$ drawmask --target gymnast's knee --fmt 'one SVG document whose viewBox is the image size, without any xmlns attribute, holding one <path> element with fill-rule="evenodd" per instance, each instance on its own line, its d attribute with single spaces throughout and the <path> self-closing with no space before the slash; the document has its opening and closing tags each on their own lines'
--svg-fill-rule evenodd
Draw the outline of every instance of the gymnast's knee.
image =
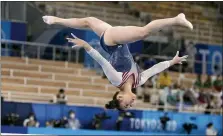
<svg viewBox="0 0 223 136">
<path fill-rule="evenodd" d="M 145 39 L 150 33 L 146 28 L 147 27 L 141 27 L 139 31 L 140 34 L 139 35 L 141 39 Z"/>
<path fill-rule="evenodd" d="M 90 27 L 92 22 L 96 22 L 94 21 L 98 19 L 94 17 L 86 17 L 85 20 L 85 25 L 89 27 Z"/>
</svg>

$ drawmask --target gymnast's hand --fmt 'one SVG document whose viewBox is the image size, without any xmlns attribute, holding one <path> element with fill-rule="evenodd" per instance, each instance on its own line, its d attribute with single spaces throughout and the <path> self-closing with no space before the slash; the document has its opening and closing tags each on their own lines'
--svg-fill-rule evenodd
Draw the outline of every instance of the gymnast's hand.
<svg viewBox="0 0 223 136">
<path fill-rule="evenodd" d="M 179 52 L 178 50 L 174 58 L 170 61 L 170 65 L 178 64 L 182 64 L 183 61 L 186 61 L 186 59 L 188 56 L 189 55 L 182 56 L 184 57 L 179 57 Z"/>
<path fill-rule="evenodd" d="M 81 47 L 85 48 L 86 51 L 87 49 L 87 51 L 91 49 L 92 47 L 85 41 L 76 37 L 72 32 L 71 34 L 73 38 L 66 38 L 68 41 L 69 42 L 74 44 L 74 46 L 72 46 L 72 48 Z"/>
</svg>

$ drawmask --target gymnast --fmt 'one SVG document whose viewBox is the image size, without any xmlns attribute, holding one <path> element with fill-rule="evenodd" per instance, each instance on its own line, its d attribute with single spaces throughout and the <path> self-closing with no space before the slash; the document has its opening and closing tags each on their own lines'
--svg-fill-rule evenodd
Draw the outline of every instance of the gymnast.
<svg viewBox="0 0 223 136">
<path fill-rule="evenodd" d="M 103 50 L 110 56 L 106 58 L 104 57 L 97 50 L 93 48 L 85 41 L 76 37 L 74 34 L 70 34 L 74 37 L 72 38 L 67 38 L 68 42 L 74 43 L 74 47 L 78 46 L 83 47 L 90 56 L 99 63 L 108 79 L 113 85 L 120 89 L 114 95 L 111 101 L 105 104 L 105 108 L 109 109 L 113 109 L 124 110 L 130 108 L 133 104 L 136 98 L 136 94 L 132 93 L 132 89 L 142 85 L 151 77 L 163 71 L 173 65 L 178 64 L 182 64 L 183 60 L 184 62 L 188 56 L 179 57 L 179 50 L 176 54 L 172 60 L 166 61 L 161 62 L 146 70 L 141 73 L 138 65 L 134 61 L 132 56 L 128 48 L 128 44 L 136 41 L 141 40 L 150 35 L 151 33 L 159 31 L 165 27 L 175 26 L 177 25 L 189 28 L 191 30 L 193 30 L 193 25 L 186 19 L 184 14 L 181 13 L 175 17 L 171 18 L 161 19 L 155 20 L 146 25 L 142 27 L 132 26 L 114 26 L 114 27 L 107 23 L 94 17 L 79 18 L 75 18 L 65 19 L 53 16 L 43 16 L 43 21 L 49 25 L 56 24 L 62 25 L 67 27 L 76 28 L 89 28 L 93 30 L 100 38 L 100 45 Z"/>
</svg>

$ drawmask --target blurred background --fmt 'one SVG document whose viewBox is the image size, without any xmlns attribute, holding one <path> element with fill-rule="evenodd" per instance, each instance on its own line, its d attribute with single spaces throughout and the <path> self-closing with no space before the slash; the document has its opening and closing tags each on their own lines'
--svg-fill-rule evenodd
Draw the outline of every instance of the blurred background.
<svg viewBox="0 0 223 136">
<path fill-rule="evenodd" d="M 183 134 L 222 135 L 222 93 L 223 89 L 222 72 L 223 49 L 222 42 L 222 21 L 223 17 L 222 2 L 107 2 L 48 2 L 1 2 L 1 105 L 1 129 L 3 133 L 43 134 L 66 135 L 81 135 L 85 134 L 104 135 L 135 135 L 143 134 L 147 135 L 160 134 Z M 65 38 L 70 37 L 71 32 L 90 43 L 95 48 L 100 47 L 99 38 L 90 30 L 66 28 L 58 25 L 47 26 L 42 20 L 42 15 L 49 15 L 67 18 L 96 17 L 114 26 L 124 26 L 129 25 L 142 26 L 153 20 L 176 16 L 182 12 L 186 14 L 187 19 L 192 22 L 195 30 L 191 31 L 182 27 L 173 27 L 165 28 L 158 33 L 153 34 L 144 40 L 129 44 L 129 49 L 142 70 L 148 69 L 158 62 L 171 59 L 179 49 L 181 55 L 189 54 L 189 60 L 182 65 L 176 65 L 161 73 L 149 79 L 144 85 L 132 91 L 137 94 L 138 99 L 134 107 L 128 111 L 122 112 L 115 110 L 105 110 L 104 106 L 118 89 L 112 86 L 105 77 L 99 65 L 82 49 L 71 49 L 71 44 L 67 43 Z"/>
</svg>

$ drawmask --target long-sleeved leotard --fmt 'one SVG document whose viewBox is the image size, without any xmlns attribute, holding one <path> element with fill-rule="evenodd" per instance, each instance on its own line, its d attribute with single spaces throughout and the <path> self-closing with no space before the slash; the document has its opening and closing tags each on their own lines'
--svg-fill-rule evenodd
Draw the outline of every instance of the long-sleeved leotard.
<svg viewBox="0 0 223 136">
<path fill-rule="evenodd" d="M 104 72 L 108 79 L 114 86 L 119 87 L 126 82 L 128 78 L 132 75 L 134 77 L 134 81 L 133 88 L 143 85 L 148 79 L 149 78 L 156 74 L 161 72 L 168 68 L 170 66 L 170 62 L 168 61 L 161 62 L 146 70 L 140 73 L 139 74 L 139 69 L 138 69 L 136 64 L 134 63 L 133 63 L 131 68 L 130 71 L 122 72 L 117 72 L 109 62 L 96 50 L 92 48 L 91 50 L 87 52 L 88 54 L 100 64 Z"/>
</svg>

